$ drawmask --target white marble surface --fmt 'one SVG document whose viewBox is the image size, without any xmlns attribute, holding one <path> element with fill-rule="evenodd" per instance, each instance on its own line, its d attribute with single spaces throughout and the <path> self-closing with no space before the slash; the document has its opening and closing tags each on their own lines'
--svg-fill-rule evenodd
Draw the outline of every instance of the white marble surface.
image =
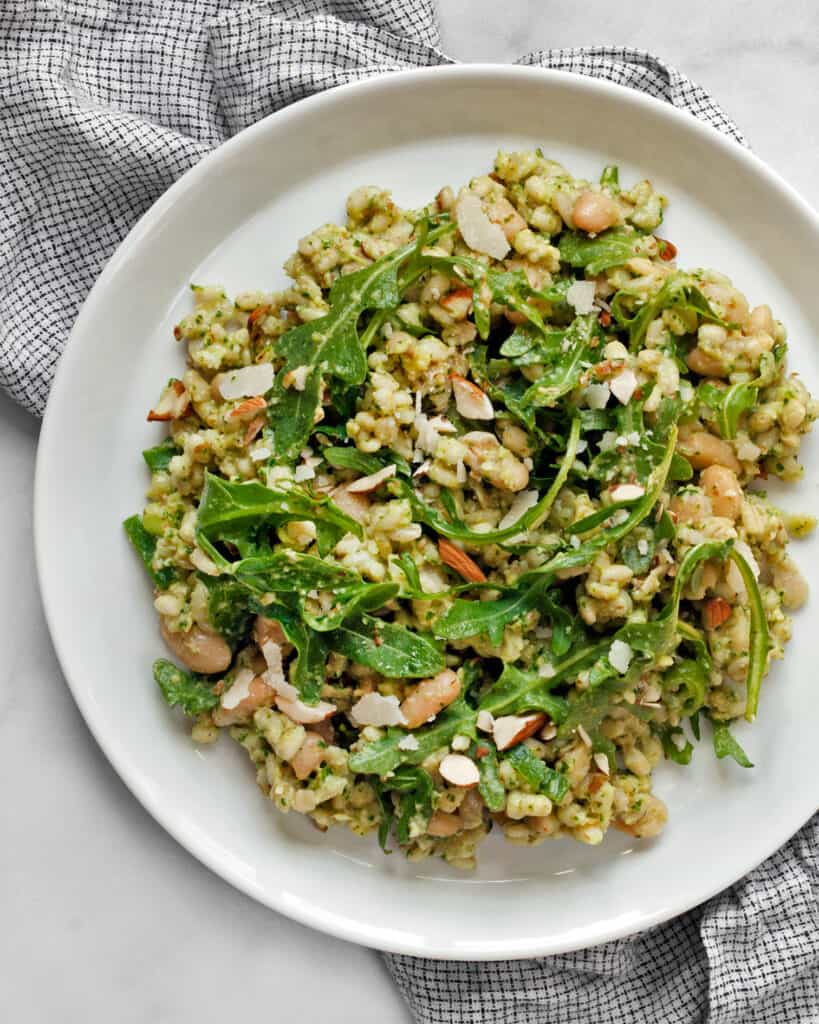
<svg viewBox="0 0 819 1024">
<path fill-rule="evenodd" d="M 0 826 L 0 1019 L 22 1024 L 63 1021 L 170 1024 L 256 1018 L 405 1023 L 409 1018 L 378 955 L 311 932 L 253 903 L 199 865 L 160 829 L 131 797 L 97 749 L 67 693 L 44 624 L 35 577 L 31 532 L 32 482 L 38 423 L 0 396 L 0 535 L 3 539 L 0 596 L 0 771 L 4 795 Z M 755 150 L 815 204 L 819 205 L 816 153 L 819 142 L 819 65 L 816 54 L 819 10 L 812 0 L 738 0 L 721 6 L 712 0 L 686 0 L 685 5 L 587 2 L 575 6 L 532 0 L 439 0 L 445 51 L 460 59 L 506 61 L 533 49 L 607 42 L 640 46 L 659 54 L 711 90 L 745 131 Z"/>
</svg>

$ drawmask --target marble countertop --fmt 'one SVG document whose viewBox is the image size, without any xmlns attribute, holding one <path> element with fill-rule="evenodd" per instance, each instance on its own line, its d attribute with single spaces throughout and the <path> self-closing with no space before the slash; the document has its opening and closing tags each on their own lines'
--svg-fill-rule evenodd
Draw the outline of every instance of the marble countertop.
<svg viewBox="0 0 819 1024">
<path fill-rule="evenodd" d="M 38 422 L 0 395 L 0 533 L 4 541 L 0 607 L 0 769 L 5 795 L 0 836 L 0 964 L 0 1017 L 18 1024 L 63 1021 L 169 1024 L 265 1018 L 405 1023 L 410 1018 L 377 954 L 310 931 L 259 906 L 210 873 L 176 844 L 129 794 L 93 742 L 64 685 L 44 623 L 35 575 L 31 530 L 32 485 Z M 619 4 L 588 0 L 580 8 L 534 0 L 498 4 L 483 0 L 439 0 L 444 51 L 461 60 L 507 61 L 534 49 L 606 43 L 626 44 L 652 50 L 710 90 L 740 126 L 756 151 L 818 207 L 817 152 L 819 148 L 819 73 L 815 52 L 819 15 L 813 0 L 741 0 L 721 6 L 710 0 L 688 0 L 672 31 L 667 5 Z"/>
</svg>

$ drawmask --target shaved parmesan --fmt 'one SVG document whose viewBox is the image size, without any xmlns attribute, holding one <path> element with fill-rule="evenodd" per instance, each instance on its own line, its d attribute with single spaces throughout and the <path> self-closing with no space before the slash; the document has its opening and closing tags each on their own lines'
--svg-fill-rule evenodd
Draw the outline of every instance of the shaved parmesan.
<svg viewBox="0 0 819 1024">
<path fill-rule="evenodd" d="M 606 407 L 610 393 L 610 389 L 606 382 L 590 384 L 583 390 L 583 396 L 589 409 L 602 409 Z"/>
<path fill-rule="evenodd" d="M 566 294 L 566 299 L 568 303 L 574 307 L 576 313 L 583 315 L 591 313 L 594 309 L 595 290 L 596 288 L 594 281 L 583 281 L 577 280 L 569 288 Z"/>
<path fill-rule="evenodd" d="M 419 749 L 419 743 L 416 737 L 411 734 L 407 734 L 397 744 L 398 749 L 406 751 L 414 751 Z"/>
<path fill-rule="evenodd" d="M 631 662 L 633 655 L 632 648 L 626 643 L 620 640 L 615 639 L 612 643 L 608 655 L 610 665 L 623 675 L 627 671 Z"/>
<path fill-rule="evenodd" d="M 219 391 L 224 400 L 232 400 L 244 397 L 253 397 L 263 395 L 272 387 L 275 374 L 271 363 L 261 363 L 226 372 L 219 383 Z"/>
<path fill-rule="evenodd" d="M 538 492 L 534 490 L 527 490 L 517 494 L 509 509 L 500 521 L 498 525 L 498 529 L 504 529 L 515 524 L 524 514 L 536 504 L 539 498 Z"/>
<path fill-rule="evenodd" d="M 255 677 L 253 671 L 245 667 L 239 671 L 229 689 L 222 695 L 221 706 L 226 710 L 231 710 L 235 708 L 250 695 L 250 685 Z"/>
<path fill-rule="evenodd" d="M 371 692 L 361 697 L 351 708 L 350 715 L 354 723 L 359 726 L 369 725 L 382 727 L 406 724 L 406 720 L 400 709 L 398 698 L 392 695 L 384 696 L 376 692 Z"/>
<path fill-rule="evenodd" d="M 617 502 L 637 500 L 644 495 L 645 489 L 642 485 L 625 483 L 613 487 L 610 493 L 613 501 Z"/>
<path fill-rule="evenodd" d="M 611 391 L 622 404 L 627 404 L 631 399 L 638 385 L 636 377 L 633 371 L 629 368 L 625 368 L 611 380 L 609 386 Z"/>
<path fill-rule="evenodd" d="M 360 478 L 348 485 L 346 489 L 349 494 L 366 493 L 373 491 L 382 483 L 388 479 L 396 475 L 396 466 L 392 464 L 371 475 Z"/>
<path fill-rule="evenodd" d="M 455 207 L 456 221 L 460 232 L 467 245 L 475 251 L 499 260 L 504 258 L 509 251 L 510 246 L 502 229 L 498 224 L 493 223 L 483 209 L 480 198 L 472 192 L 464 192 L 459 198 Z"/>
</svg>

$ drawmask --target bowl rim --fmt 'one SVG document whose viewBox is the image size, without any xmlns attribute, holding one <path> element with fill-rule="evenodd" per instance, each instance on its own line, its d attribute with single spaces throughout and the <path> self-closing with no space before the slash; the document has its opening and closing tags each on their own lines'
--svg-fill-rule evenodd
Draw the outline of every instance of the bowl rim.
<svg viewBox="0 0 819 1024">
<path fill-rule="evenodd" d="M 772 855 L 782 844 L 780 835 L 758 845 L 751 856 L 738 856 L 732 877 L 708 888 L 698 899 L 680 906 L 673 903 L 641 915 L 639 921 L 604 927 L 591 943 L 531 940 L 524 948 L 501 940 L 495 948 L 462 953 L 448 941 L 416 936 L 414 941 L 405 940 L 387 928 L 380 930 L 312 904 L 285 899 L 284 888 L 274 893 L 235 871 L 201 840 L 196 828 L 177 822 L 134 765 L 103 730 L 93 701 L 77 680 L 80 675 L 71 671 L 74 656 L 57 628 L 58 612 L 49 583 L 50 568 L 46 560 L 50 479 L 47 462 L 70 397 L 71 368 L 81 349 L 76 342 L 110 281 L 123 271 L 132 249 L 141 244 L 179 198 L 195 187 L 232 154 L 276 126 L 308 116 L 310 112 L 344 103 L 349 94 L 401 90 L 434 77 L 446 85 L 517 81 L 522 83 L 550 81 L 593 95 L 612 94 L 631 106 L 657 115 L 744 164 L 790 202 L 807 220 L 819 239 L 819 214 L 790 184 L 749 149 L 687 111 L 635 89 L 574 72 L 530 66 L 486 62 L 435 66 L 381 73 L 306 97 L 270 114 L 242 130 L 211 151 L 175 181 L 138 219 L 105 265 L 82 304 L 57 365 L 41 427 L 35 465 L 33 523 L 36 572 L 47 626 L 64 678 L 91 734 L 118 776 L 149 814 L 191 855 L 238 890 L 291 919 L 335 937 L 389 952 L 440 959 L 469 960 L 517 959 L 560 953 L 625 937 L 676 917 L 727 888 Z M 792 835 L 815 813 L 813 808 L 803 817 L 799 811 Z"/>
</svg>

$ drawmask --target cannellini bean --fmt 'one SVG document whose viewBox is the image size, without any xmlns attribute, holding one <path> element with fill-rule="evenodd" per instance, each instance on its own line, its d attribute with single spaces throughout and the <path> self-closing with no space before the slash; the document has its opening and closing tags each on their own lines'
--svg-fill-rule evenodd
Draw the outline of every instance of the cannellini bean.
<svg viewBox="0 0 819 1024">
<path fill-rule="evenodd" d="M 775 565 L 773 569 L 773 579 L 774 585 L 782 594 L 783 607 L 790 611 L 800 609 L 805 603 L 808 596 L 808 586 L 800 571 L 789 558 L 782 563 Z"/>
<path fill-rule="evenodd" d="M 704 469 L 709 466 L 716 464 L 722 465 L 736 473 L 740 473 L 741 467 L 730 444 L 704 430 L 696 430 L 680 434 L 678 444 L 679 450 L 691 463 L 697 469 Z"/>
<path fill-rule="evenodd" d="M 618 821 L 613 822 L 616 828 L 637 838 L 650 838 L 659 834 L 665 825 L 668 817 L 667 808 L 663 801 L 651 793 L 644 798 L 643 805 L 643 814 L 636 822 L 629 824 Z"/>
<path fill-rule="evenodd" d="M 406 720 L 407 728 L 412 729 L 416 728 L 435 716 L 445 707 L 452 703 L 459 695 L 461 688 L 460 680 L 456 673 L 450 669 L 446 669 L 433 677 L 421 681 L 401 704 L 401 710 Z"/>
<path fill-rule="evenodd" d="M 226 641 L 218 633 L 195 624 L 188 632 L 171 632 L 166 617 L 160 616 L 160 630 L 165 643 L 174 655 L 190 670 L 205 674 L 212 674 L 226 671 L 232 659 L 232 652 Z"/>
<path fill-rule="evenodd" d="M 775 327 L 772 311 L 768 305 L 763 304 L 755 307 L 750 313 L 746 326 L 749 333 L 765 333 L 769 335 L 773 335 Z"/>
<path fill-rule="evenodd" d="M 678 523 L 691 523 L 700 522 L 712 514 L 711 500 L 704 494 L 694 491 L 687 491 L 674 496 L 670 503 L 670 510 L 674 515 Z"/>
<path fill-rule="evenodd" d="M 275 690 L 265 682 L 261 676 L 255 676 L 248 686 L 248 695 L 232 708 L 218 707 L 213 711 L 213 720 L 216 725 L 223 727 L 250 720 L 254 712 L 263 707 L 270 707 L 274 701 Z"/>
<path fill-rule="evenodd" d="M 529 469 L 510 451 L 501 445 L 495 435 L 484 431 L 473 431 L 462 436 L 461 440 L 467 447 L 467 452 L 464 458 L 465 463 L 478 475 L 499 489 L 514 492 L 522 490 L 527 486 L 529 479 Z"/>
<path fill-rule="evenodd" d="M 526 228 L 526 222 L 506 197 L 500 197 L 489 207 L 488 212 L 489 219 L 500 226 L 510 244 L 518 233 Z"/>
<path fill-rule="evenodd" d="M 290 762 L 291 767 L 298 780 L 304 780 L 327 759 L 327 745 L 317 732 L 308 731 L 301 746 Z"/>
<path fill-rule="evenodd" d="M 717 307 L 717 311 L 721 313 L 723 318 L 730 322 L 742 325 L 746 322 L 749 314 L 749 308 L 746 298 L 735 288 L 729 284 L 721 282 L 708 282 L 703 284 L 701 290 L 708 300 Z"/>
<path fill-rule="evenodd" d="M 738 479 L 733 471 L 720 464 L 714 464 L 703 470 L 700 480 L 700 484 L 705 494 L 710 498 L 714 515 L 723 517 L 736 521 L 740 514 L 742 506 L 742 492 Z"/>
<path fill-rule="evenodd" d="M 608 196 L 598 193 L 588 191 L 580 194 L 574 204 L 572 212 L 572 220 L 576 228 L 591 233 L 598 233 L 616 224 L 619 219 L 619 210 L 616 203 Z"/>
<path fill-rule="evenodd" d="M 443 838 L 451 836 L 462 830 L 464 826 L 459 814 L 455 813 L 448 813 L 440 811 L 435 811 L 432 815 L 427 826 L 427 834 L 431 836 Z"/>
<path fill-rule="evenodd" d="M 686 363 L 691 370 L 700 375 L 706 377 L 725 377 L 727 374 L 726 369 L 720 361 L 697 346 L 690 351 L 686 357 Z"/>
</svg>

